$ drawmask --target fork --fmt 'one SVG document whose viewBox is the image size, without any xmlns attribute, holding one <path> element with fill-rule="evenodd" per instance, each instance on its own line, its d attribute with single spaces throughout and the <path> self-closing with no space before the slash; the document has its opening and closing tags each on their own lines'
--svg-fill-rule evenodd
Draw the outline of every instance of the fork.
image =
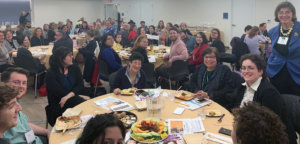
<svg viewBox="0 0 300 144">
<path fill-rule="evenodd" d="M 222 114 L 222 115 L 218 120 L 219 123 L 221 123 L 223 118 L 225 115 L 226 114 Z"/>
</svg>

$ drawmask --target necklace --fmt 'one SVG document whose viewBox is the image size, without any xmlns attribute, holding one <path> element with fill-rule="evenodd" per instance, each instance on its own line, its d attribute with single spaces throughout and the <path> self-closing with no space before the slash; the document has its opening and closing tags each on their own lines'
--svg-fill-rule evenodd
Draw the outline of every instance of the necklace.
<svg viewBox="0 0 300 144">
<path fill-rule="evenodd" d="M 290 35 L 291 31 L 292 32 L 294 24 L 293 24 L 291 28 L 289 28 L 287 33 L 285 33 L 284 34 L 283 29 L 281 24 L 280 31 L 283 36 L 287 36 Z"/>
</svg>

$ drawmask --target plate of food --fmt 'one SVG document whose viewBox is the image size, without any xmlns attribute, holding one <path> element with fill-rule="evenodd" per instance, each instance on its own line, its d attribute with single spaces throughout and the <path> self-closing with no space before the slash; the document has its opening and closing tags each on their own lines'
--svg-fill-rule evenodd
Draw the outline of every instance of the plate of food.
<svg viewBox="0 0 300 144">
<path fill-rule="evenodd" d="M 130 133 L 130 134 L 133 139 L 142 143 L 156 143 L 161 141 L 168 137 L 169 133 L 167 124 L 163 121 L 161 121 L 157 119 L 146 119 L 135 123 L 131 126 Z"/>
<path fill-rule="evenodd" d="M 177 91 L 175 95 L 175 97 L 179 99 L 188 101 L 193 99 L 193 97 L 194 99 L 196 95 L 195 95 L 192 93 L 181 90 L 179 91 Z"/>
<path fill-rule="evenodd" d="M 126 111 L 119 111 L 115 112 L 111 112 L 110 114 L 111 114 L 115 117 L 119 119 L 119 120 L 123 122 L 124 126 L 128 129 L 132 126 L 131 125 L 137 121 L 137 116 L 133 113 Z"/>
<path fill-rule="evenodd" d="M 69 117 L 61 116 L 57 118 L 56 121 L 55 128 L 57 131 L 61 131 L 62 130 L 64 132 L 69 129 L 77 128 L 80 127 L 81 123 L 82 123 L 80 117 L 78 116 L 71 116 Z"/>
<path fill-rule="evenodd" d="M 207 109 L 209 110 L 205 110 L 207 114 L 206 115 L 206 116 L 211 117 L 218 117 L 222 116 L 222 112 L 220 110 L 214 109 Z"/>
<path fill-rule="evenodd" d="M 121 93 L 119 94 L 126 96 L 132 96 L 134 94 L 135 90 L 131 88 L 127 89 L 125 89 L 121 90 Z"/>
</svg>

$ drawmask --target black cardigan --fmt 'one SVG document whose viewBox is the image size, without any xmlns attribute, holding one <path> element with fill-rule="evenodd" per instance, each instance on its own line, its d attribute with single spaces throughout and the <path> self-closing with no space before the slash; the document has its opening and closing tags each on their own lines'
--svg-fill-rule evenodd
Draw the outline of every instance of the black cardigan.
<svg viewBox="0 0 300 144">
<path fill-rule="evenodd" d="M 42 38 L 41 36 L 40 40 L 38 37 L 34 36 L 33 36 L 30 41 L 32 47 L 36 46 L 47 45 L 48 45 L 48 41 L 47 43 L 46 39 Z"/>
<path fill-rule="evenodd" d="M 225 53 L 225 46 L 221 40 L 214 40 L 216 41 L 212 42 L 211 46 L 214 47 L 216 47 L 218 49 L 219 53 Z"/>
<path fill-rule="evenodd" d="M 226 66 L 221 64 L 217 64 L 216 68 L 213 74 L 207 83 L 205 87 L 202 86 L 203 78 L 207 68 L 204 64 L 200 64 L 196 71 L 192 76 L 190 82 L 190 90 L 195 93 L 199 91 L 200 90 L 207 92 L 211 99 L 223 106 L 227 104 L 226 98 L 226 94 L 231 93 L 234 89 L 234 84 L 232 80 L 232 73 L 230 69 Z"/>
<path fill-rule="evenodd" d="M 117 73 L 112 83 L 111 85 L 110 83 L 111 88 L 110 89 L 112 93 L 113 91 L 113 90 L 117 88 L 124 89 L 132 88 L 132 86 L 129 80 L 125 74 L 126 72 L 127 67 L 128 66 L 124 67 L 117 71 Z M 146 76 L 143 70 L 140 70 L 141 77 L 140 78 L 137 84 L 134 85 L 135 88 L 142 89 L 146 87 Z"/>
<path fill-rule="evenodd" d="M 265 78 L 263 78 L 257 90 L 254 94 L 253 101 L 258 103 L 270 109 L 280 117 L 282 121 L 286 126 L 287 127 L 286 131 L 289 136 L 290 143 L 295 143 L 296 141 L 296 136 L 294 128 L 292 124 L 291 120 L 287 114 L 284 101 L 280 94 L 274 86 Z M 246 90 L 246 86 L 240 85 L 235 91 L 233 95 L 231 95 L 233 101 L 231 105 L 230 109 L 236 107 L 240 107 L 240 105 L 244 96 L 244 94 Z"/>
</svg>

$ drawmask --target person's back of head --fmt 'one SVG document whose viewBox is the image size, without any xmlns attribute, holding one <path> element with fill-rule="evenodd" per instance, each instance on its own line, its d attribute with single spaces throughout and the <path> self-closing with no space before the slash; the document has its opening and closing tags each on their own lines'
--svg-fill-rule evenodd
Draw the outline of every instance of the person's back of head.
<svg viewBox="0 0 300 144">
<path fill-rule="evenodd" d="M 260 29 L 256 26 L 255 26 L 251 28 L 248 35 L 249 38 L 253 38 L 254 36 L 258 34 L 259 30 Z"/>
<path fill-rule="evenodd" d="M 76 144 L 91 144 L 95 143 L 97 144 L 99 143 L 103 144 L 106 139 L 110 139 L 110 141 L 112 141 L 123 142 L 125 137 L 125 130 L 126 130 L 122 122 L 111 114 L 105 113 L 107 114 L 103 114 L 97 115 L 93 118 L 90 119 L 87 123 L 80 137 L 77 139 Z M 109 135 L 114 135 L 114 138 L 109 138 Z"/>
<path fill-rule="evenodd" d="M 279 116 L 269 109 L 254 102 L 250 102 L 245 104 L 242 108 L 233 109 L 234 122 L 233 126 L 232 137 L 234 144 L 288 144 L 288 137 L 284 130 L 285 128 L 284 124 L 280 120 Z"/>
</svg>

